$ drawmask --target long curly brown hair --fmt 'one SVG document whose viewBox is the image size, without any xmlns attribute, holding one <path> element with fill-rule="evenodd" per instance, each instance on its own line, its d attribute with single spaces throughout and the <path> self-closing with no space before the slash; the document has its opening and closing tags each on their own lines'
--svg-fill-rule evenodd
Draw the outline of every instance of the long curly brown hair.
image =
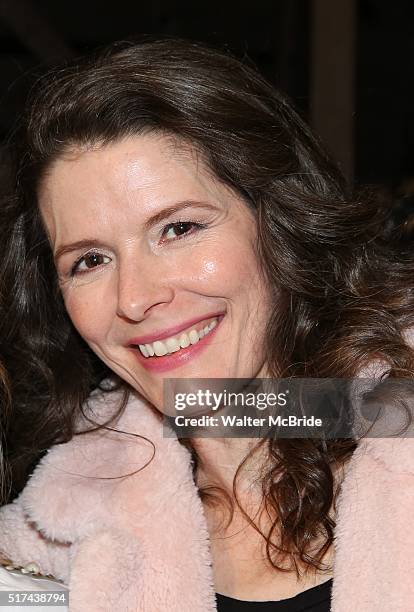
<svg viewBox="0 0 414 612">
<path fill-rule="evenodd" d="M 22 489 L 33 466 L 50 445 L 71 439 L 75 420 L 88 396 L 111 373 L 78 334 L 67 315 L 59 289 L 50 247 L 39 214 L 36 195 L 39 182 L 53 161 L 74 145 L 107 143 L 149 131 L 168 133 L 194 146 L 215 176 L 242 196 L 256 214 L 258 234 L 257 253 L 276 307 L 267 325 L 266 346 L 270 374 L 275 377 L 353 377 L 374 358 L 387 362 L 390 377 L 413 377 L 414 355 L 403 334 L 414 322 L 413 257 L 408 245 L 383 234 L 390 210 L 368 194 L 355 198 L 347 189 L 344 180 L 315 137 L 284 96 L 246 62 L 200 44 L 174 39 L 133 43 L 123 43 L 46 75 L 36 85 L 12 145 L 17 164 L 14 194 L 3 201 L 1 218 L 0 301 L 0 356 L 2 363 L 2 426 L 11 481 L 9 500 Z M 262 534 L 266 542 L 268 560 L 275 568 L 286 569 L 286 559 L 298 571 L 299 565 L 323 569 L 322 558 L 333 542 L 335 522 L 330 510 L 339 490 L 332 473 L 350 458 L 356 446 L 355 439 L 282 439 L 260 441 L 259 446 L 267 445 L 267 468 L 261 479 L 264 502 L 275 518 L 270 531 Z M 217 503 L 216 492 L 209 488 L 199 493 L 207 503 Z M 195 475 L 199 461 L 190 440 L 181 440 L 192 452 Z M 128 384 L 118 380 L 125 393 L 117 414 L 121 413 L 128 398 Z M 316 537 L 321 545 L 310 553 Z"/>
</svg>

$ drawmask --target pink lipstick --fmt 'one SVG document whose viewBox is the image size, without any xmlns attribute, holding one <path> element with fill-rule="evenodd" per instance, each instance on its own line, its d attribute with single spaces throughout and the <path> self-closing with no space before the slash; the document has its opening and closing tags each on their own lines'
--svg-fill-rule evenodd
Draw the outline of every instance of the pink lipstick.
<svg viewBox="0 0 414 612">
<path fill-rule="evenodd" d="M 147 370 L 157 372 L 163 372 L 180 367 L 188 363 L 192 359 L 199 355 L 208 345 L 214 337 L 225 314 L 211 314 L 198 319 L 194 319 L 179 326 L 165 330 L 159 334 L 153 334 L 134 338 L 128 343 L 129 348 L 134 354 L 139 363 Z M 206 335 L 197 342 L 175 352 L 162 356 L 144 357 L 137 346 L 135 347 L 129 346 L 131 344 L 143 344 L 169 337 L 192 326 L 201 321 L 215 316 L 217 317 L 217 325 Z"/>
</svg>

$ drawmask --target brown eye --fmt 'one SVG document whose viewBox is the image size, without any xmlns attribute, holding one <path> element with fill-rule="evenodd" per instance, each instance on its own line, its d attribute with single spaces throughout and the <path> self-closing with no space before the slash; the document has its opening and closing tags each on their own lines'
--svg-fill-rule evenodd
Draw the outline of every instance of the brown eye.
<svg viewBox="0 0 414 612">
<path fill-rule="evenodd" d="M 82 274 L 99 266 L 104 263 L 105 258 L 109 260 L 111 259 L 107 256 L 99 253 L 92 252 L 83 256 L 75 262 L 71 270 L 71 276 L 78 274 Z"/>
<path fill-rule="evenodd" d="M 195 227 L 195 231 L 206 227 L 206 225 L 200 223 L 189 221 L 180 221 L 172 223 L 165 226 L 163 233 L 163 236 L 170 234 L 169 238 L 167 238 L 167 241 L 171 241 L 179 239 L 179 237 L 189 234 L 192 227 Z M 171 229 L 176 235 L 176 237 L 171 237 Z"/>
<path fill-rule="evenodd" d="M 92 268 L 102 263 L 104 256 L 100 254 L 94 253 L 91 254 L 84 257 L 84 261 L 88 269 Z"/>
<path fill-rule="evenodd" d="M 178 235 L 181 235 L 186 233 L 193 224 L 190 222 L 181 222 L 177 224 L 175 230 Z"/>
</svg>

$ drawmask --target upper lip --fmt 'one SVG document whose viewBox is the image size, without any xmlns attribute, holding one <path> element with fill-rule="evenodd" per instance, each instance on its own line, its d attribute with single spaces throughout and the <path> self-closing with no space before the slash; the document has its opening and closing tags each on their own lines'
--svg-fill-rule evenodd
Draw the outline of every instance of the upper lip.
<svg viewBox="0 0 414 612">
<path fill-rule="evenodd" d="M 140 345 L 151 343 L 157 340 L 161 340 L 175 335 L 201 321 L 209 319 L 214 317 L 218 317 L 224 313 L 222 312 L 218 313 L 214 313 L 206 314 L 186 321 L 178 325 L 166 329 L 154 331 L 153 333 L 132 338 L 127 341 L 126 346 L 142 344 Z"/>
</svg>

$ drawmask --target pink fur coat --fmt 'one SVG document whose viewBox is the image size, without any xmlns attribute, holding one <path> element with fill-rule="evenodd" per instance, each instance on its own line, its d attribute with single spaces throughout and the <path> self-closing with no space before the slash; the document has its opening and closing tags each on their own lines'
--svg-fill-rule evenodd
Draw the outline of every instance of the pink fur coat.
<svg viewBox="0 0 414 612">
<path fill-rule="evenodd" d="M 70 585 L 70 612 L 213 612 L 216 607 L 208 533 L 202 505 L 193 481 L 189 451 L 174 438 L 163 438 L 162 424 L 151 407 L 137 396 L 132 396 L 125 411 L 113 428 L 143 436 L 155 443 L 155 456 L 148 466 L 132 475 L 119 478 L 144 466 L 153 456 L 153 445 L 141 437 L 109 430 L 74 437 L 70 442 L 52 447 L 39 463 L 25 488 L 16 500 L 0 510 L 0 549 L 17 564 L 37 563 L 44 574 L 51 574 Z M 335 538 L 335 558 L 332 601 L 332 612 L 414 612 L 414 439 L 377 439 L 361 441 L 348 466 L 339 502 Z M 89 403 L 96 420 L 103 419 L 113 411 L 119 396 L 115 393 L 103 396 L 95 390 Z"/>
</svg>

